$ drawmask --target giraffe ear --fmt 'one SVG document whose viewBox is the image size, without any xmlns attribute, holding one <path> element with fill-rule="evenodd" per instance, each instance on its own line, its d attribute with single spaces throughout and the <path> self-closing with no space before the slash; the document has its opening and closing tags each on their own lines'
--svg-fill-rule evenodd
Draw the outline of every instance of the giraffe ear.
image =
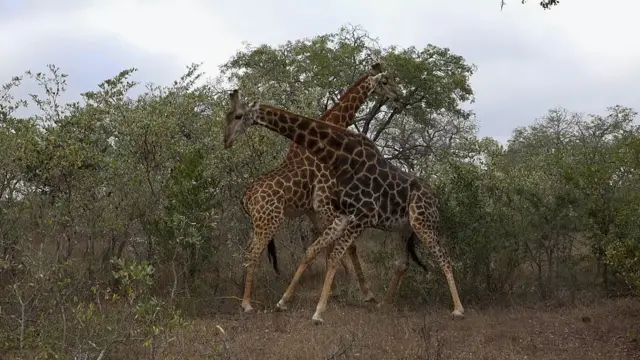
<svg viewBox="0 0 640 360">
<path fill-rule="evenodd" d="M 372 75 L 376 75 L 382 72 L 383 70 L 382 65 L 378 62 L 377 62 L 371 65 L 371 71 L 370 71 Z"/>
<path fill-rule="evenodd" d="M 252 110 L 257 110 L 259 107 L 260 106 L 259 101 L 253 101 L 250 106 L 249 109 Z"/>
</svg>

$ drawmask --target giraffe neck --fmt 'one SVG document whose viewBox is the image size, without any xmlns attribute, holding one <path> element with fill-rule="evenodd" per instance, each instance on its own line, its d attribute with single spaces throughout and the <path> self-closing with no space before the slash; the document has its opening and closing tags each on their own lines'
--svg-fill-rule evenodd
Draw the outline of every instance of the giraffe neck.
<svg viewBox="0 0 640 360">
<path fill-rule="evenodd" d="M 305 149 L 320 162 L 330 165 L 334 165 L 337 160 L 338 156 L 336 156 L 340 151 L 347 138 L 346 129 L 314 119 L 292 113 L 283 109 L 273 107 L 266 105 L 260 105 L 257 118 L 255 124 L 262 126 L 283 136 L 289 139 L 294 143 Z"/>
<path fill-rule="evenodd" d="M 354 121 L 357 112 L 364 103 L 369 95 L 373 91 L 374 85 L 371 81 L 366 81 L 372 76 L 369 74 L 365 74 L 347 89 L 333 106 L 321 115 L 320 120 L 344 128 L 348 128 Z M 296 143 L 292 141 L 286 156 L 285 161 L 290 161 L 300 154 L 295 151 Z"/>
<path fill-rule="evenodd" d="M 335 104 L 320 117 L 320 120 L 345 128 L 349 127 L 353 122 L 357 112 L 364 103 L 366 99 L 373 89 L 373 85 L 371 81 L 367 81 L 371 75 L 367 74 L 363 76 L 344 92 L 336 104 Z"/>
</svg>

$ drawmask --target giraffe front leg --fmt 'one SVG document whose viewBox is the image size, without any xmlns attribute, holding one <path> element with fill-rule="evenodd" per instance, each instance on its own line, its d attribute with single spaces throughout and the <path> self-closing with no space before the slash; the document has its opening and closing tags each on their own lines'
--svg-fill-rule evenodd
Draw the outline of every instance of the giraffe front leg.
<svg viewBox="0 0 640 360">
<path fill-rule="evenodd" d="M 305 253 L 305 256 L 299 265 L 293 278 L 282 297 L 276 306 L 276 310 L 282 311 L 287 309 L 286 305 L 293 295 L 296 287 L 302 275 L 307 267 L 314 259 L 319 252 L 338 237 L 342 235 L 346 226 L 348 225 L 349 219 L 347 216 L 342 216 L 335 219 L 319 238 L 315 240 L 313 244 L 308 247 Z"/>
<path fill-rule="evenodd" d="M 329 267 L 329 260 L 331 252 L 333 251 L 334 245 L 333 243 L 329 243 L 325 249 L 325 277 L 326 275 L 326 271 L 328 271 Z M 348 264 L 342 258 L 340 262 L 344 269 L 345 269 L 345 273 L 348 275 L 349 273 L 348 268 Z M 332 287 L 330 290 L 329 296 L 333 296 L 334 292 L 333 291 L 336 285 L 332 285 Z"/>
<path fill-rule="evenodd" d="M 324 203 L 319 197 L 321 192 L 317 192 L 313 195 L 317 198 L 314 199 L 314 207 L 317 211 L 307 214 L 313 225 L 314 234 L 316 239 L 322 235 L 322 230 L 326 228 L 327 224 L 331 224 L 332 220 L 339 216 L 339 215 L 331 210 L 330 206 Z M 333 244 L 329 244 L 325 250 L 325 275 L 328 267 L 329 256 L 333 248 Z M 347 277 L 350 273 L 348 264 L 343 257 L 340 262 L 344 269 Z M 333 294 L 334 284 L 330 293 L 331 297 Z"/>
<path fill-rule="evenodd" d="M 357 249 L 354 241 L 349 247 L 347 251 L 350 260 L 353 266 L 358 283 L 360 292 L 364 302 L 375 302 L 376 299 L 370 288 L 370 286 L 364 275 L 357 253 Z M 345 271 L 345 275 L 349 276 L 350 272 L 347 259 L 346 257 L 342 256 L 339 261 Z M 329 244 L 326 249 L 326 268 L 328 271 L 329 265 L 329 258 L 334 248 L 334 244 Z M 334 282 L 328 296 L 333 297 L 333 291 L 336 286 Z"/>
<path fill-rule="evenodd" d="M 329 185 L 325 184 L 317 184 L 314 194 L 313 205 L 315 212 L 309 217 L 314 224 L 314 228 L 319 229 L 327 226 L 324 224 L 329 224 L 340 215 L 332 208 L 330 195 L 332 186 L 330 182 Z M 364 296 L 365 302 L 375 301 L 375 298 L 371 292 L 370 288 L 364 276 L 359 260 L 355 251 L 355 244 L 353 250 L 349 252 L 349 259 L 353 265 L 354 271 L 357 277 L 361 293 Z M 347 258 L 341 257 L 340 262 L 345 271 L 345 275 L 349 276 L 350 270 L 348 264 Z M 333 244 L 330 244 L 326 250 L 326 256 L 325 267 L 328 271 L 329 258 L 330 254 L 333 249 Z M 330 293 L 332 296 L 333 288 Z"/>
<path fill-rule="evenodd" d="M 333 244 L 329 244 L 325 249 L 326 254 L 325 265 L 326 270 L 328 269 L 329 259 L 331 253 L 334 247 L 334 245 Z M 349 268 L 347 259 L 343 256 L 340 260 L 340 264 L 341 264 L 345 272 L 345 275 L 348 277 L 350 273 L 350 269 Z M 336 286 L 334 282 L 330 291 L 330 296 L 333 297 L 334 293 L 333 291 Z"/>
<path fill-rule="evenodd" d="M 325 312 L 334 276 L 337 269 L 337 265 L 340 259 L 344 254 L 347 249 L 354 241 L 363 230 L 362 228 L 349 224 L 342 235 L 338 234 L 334 234 L 333 238 L 335 243 L 334 248 L 330 254 L 327 272 L 322 289 L 321 295 L 314 314 L 312 317 L 312 322 L 317 325 L 322 324 L 324 321 L 321 315 Z"/>
</svg>

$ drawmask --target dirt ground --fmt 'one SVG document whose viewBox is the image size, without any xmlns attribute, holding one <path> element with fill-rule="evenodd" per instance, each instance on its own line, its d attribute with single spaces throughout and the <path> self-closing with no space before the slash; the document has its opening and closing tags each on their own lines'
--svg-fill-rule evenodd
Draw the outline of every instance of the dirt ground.
<svg viewBox="0 0 640 360">
<path fill-rule="evenodd" d="M 219 306 L 210 306 L 208 316 L 205 312 L 189 320 L 193 323 L 178 333 L 166 348 L 162 349 L 153 357 L 140 347 L 115 349 L 102 359 L 236 359 L 240 360 L 297 359 L 308 360 L 323 359 L 416 359 L 431 360 L 458 359 L 481 360 L 523 359 L 612 360 L 623 359 L 640 360 L 640 298 L 599 301 L 587 306 L 538 309 L 519 307 L 481 309 L 467 308 L 465 320 L 452 320 L 446 308 L 423 310 L 398 307 L 381 311 L 372 305 L 333 301 L 325 314 L 325 324 L 318 326 L 312 324 L 313 302 L 308 301 L 287 312 L 262 312 L 246 315 L 227 307 L 224 314 Z M 5 359 L 34 359 L 26 354 L 6 354 Z"/>
<path fill-rule="evenodd" d="M 429 310 L 403 309 L 380 310 L 370 305 L 346 305 L 335 301 L 327 309 L 324 325 L 316 326 L 310 322 L 314 307 L 310 305 L 283 313 L 271 312 L 246 315 L 238 313 L 213 314 L 195 319 L 192 327 L 184 332 L 172 346 L 163 352 L 166 359 L 302 359 L 306 360 L 325 359 L 522 359 L 640 359 L 640 299 L 619 299 L 603 301 L 587 306 L 541 310 L 521 307 L 476 310 L 472 308 L 466 309 L 466 319 L 454 322 L 445 308 Z"/>
</svg>

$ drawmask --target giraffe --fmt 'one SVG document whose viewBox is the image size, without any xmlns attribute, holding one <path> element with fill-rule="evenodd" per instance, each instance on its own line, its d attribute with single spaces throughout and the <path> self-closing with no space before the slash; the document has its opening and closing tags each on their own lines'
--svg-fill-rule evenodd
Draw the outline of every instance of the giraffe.
<svg viewBox="0 0 640 360">
<path fill-rule="evenodd" d="M 236 138 L 253 125 L 259 125 L 288 138 L 304 148 L 321 163 L 328 166 L 334 186 L 325 198 L 336 211 L 336 215 L 322 234 L 307 250 L 291 282 L 277 305 L 277 309 L 286 310 L 286 304 L 291 298 L 303 272 L 321 249 L 333 244 L 330 254 L 321 295 L 312 318 L 313 324 L 322 324 L 330 290 L 337 267 L 337 263 L 353 242 L 366 228 L 375 228 L 390 231 L 406 231 L 416 235 L 430 251 L 437 261 L 445 275 L 454 305 L 453 318 L 463 318 L 464 309 L 460 300 L 453 275 L 451 261 L 438 242 L 439 221 L 438 200 L 432 188 L 422 180 L 405 172 L 386 160 L 373 141 L 363 135 L 343 128 L 254 101 L 250 104 L 241 100 L 237 89 L 230 93 L 231 110 L 227 113 L 223 139 L 225 149 L 230 148 Z M 406 269 L 408 262 L 406 253 L 396 259 L 396 268 L 389 291 L 395 290 Z M 379 80 L 385 73 L 374 75 L 372 80 Z M 387 300 L 393 294 L 387 293 Z"/>
<path fill-rule="evenodd" d="M 279 167 L 265 174 L 252 183 L 246 190 L 242 199 L 243 210 L 252 218 L 253 234 L 245 260 L 245 282 L 242 306 L 243 312 L 252 312 L 251 294 L 254 272 L 260 260 L 260 256 L 266 247 L 275 270 L 279 274 L 273 237 L 286 217 L 294 218 L 305 214 L 312 222 L 316 239 L 333 216 L 325 215 L 329 208 L 317 213 L 313 207 L 313 198 L 320 196 L 315 193 L 314 181 L 322 174 L 328 175 L 328 170 L 303 148 L 292 142 L 284 161 Z M 336 104 L 321 116 L 320 120 L 345 128 L 352 124 L 356 114 L 371 92 L 393 99 L 398 98 L 398 86 L 384 75 L 383 80 L 375 83 L 371 80 L 372 76 L 382 73 L 382 65 L 376 62 L 372 64 L 369 70 L 344 92 Z M 362 295 L 365 302 L 376 301 L 364 276 L 355 246 L 351 246 L 346 250 L 353 265 Z M 342 266 L 348 271 L 346 263 L 341 259 Z"/>
</svg>

